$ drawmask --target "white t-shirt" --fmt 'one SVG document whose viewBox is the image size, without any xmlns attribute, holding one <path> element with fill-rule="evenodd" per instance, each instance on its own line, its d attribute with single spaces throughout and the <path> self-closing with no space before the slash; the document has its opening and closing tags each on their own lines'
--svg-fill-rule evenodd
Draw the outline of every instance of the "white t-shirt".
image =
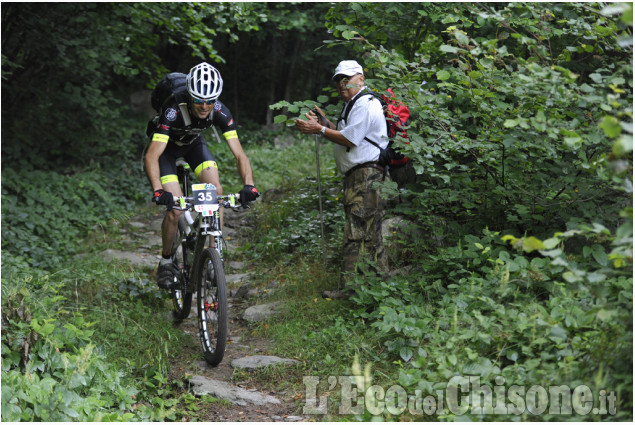
<svg viewBox="0 0 635 425">
<path fill-rule="evenodd" d="M 366 95 L 357 100 L 354 104 L 350 112 L 346 123 L 341 119 L 338 125 L 338 129 L 355 147 L 348 148 L 337 144 L 334 147 L 334 155 L 337 166 L 340 172 L 345 173 L 354 166 L 368 162 L 378 161 L 380 150 L 363 138 L 367 137 L 384 149 L 388 144 L 386 124 L 381 102 L 373 96 Z M 363 94 L 365 88 L 362 88 L 355 98 Z"/>
</svg>

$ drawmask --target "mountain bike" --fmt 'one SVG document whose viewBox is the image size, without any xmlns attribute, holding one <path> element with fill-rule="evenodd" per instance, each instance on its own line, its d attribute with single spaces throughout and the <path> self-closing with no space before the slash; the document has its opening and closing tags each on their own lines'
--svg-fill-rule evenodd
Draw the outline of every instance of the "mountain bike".
<svg viewBox="0 0 635 425">
<path fill-rule="evenodd" d="M 184 161 L 177 161 L 177 173 L 184 197 L 174 197 L 175 203 L 174 209 L 183 211 L 178 223 L 178 231 L 173 247 L 173 261 L 178 271 L 170 291 L 173 304 L 173 314 L 176 320 L 182 320 L 188 317 L 191 309 L 193 295 L 196 291 L 199 332 L 205 360 L 212 366 L 219 365 L 224 355 L 228 330 L 228 309 L 226 283 L 223 262 L 224 243 L 220 223 L 220 206 L 228 208 L 236 208 L 240 207 L 238 194 L 219 196 L 214 185 L 207 183 L 190 184 L 191 179 L 189 167 Z"/>
</svg>

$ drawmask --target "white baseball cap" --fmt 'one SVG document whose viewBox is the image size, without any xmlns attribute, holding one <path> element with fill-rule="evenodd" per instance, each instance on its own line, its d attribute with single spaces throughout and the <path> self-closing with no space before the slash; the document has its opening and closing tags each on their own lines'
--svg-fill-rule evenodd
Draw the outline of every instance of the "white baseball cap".
<svg viewBox="0 0 635 425">
<path fill-rule="evenodd" d="M 353 60 L 346 60 L 340 62 L 336 68 L 335 72 L 332 78 L 334 79 L 337 75 L 344 75 L 350 77 L 359 73 L 363 74 L 363 68 L 359 65 L 357 61 Z"/>
</svg>

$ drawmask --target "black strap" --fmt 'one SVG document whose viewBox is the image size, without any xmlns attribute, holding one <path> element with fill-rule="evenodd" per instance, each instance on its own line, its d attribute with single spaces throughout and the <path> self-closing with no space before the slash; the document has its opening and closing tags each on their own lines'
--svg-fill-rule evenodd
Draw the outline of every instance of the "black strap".
<svg viewBox="0 0 635 425">
<path fill-rule="evenodd" d="M 368 141 L 370 143 L 380 150 L 380 151 L 383 150 L 379 145 L 367 137 L 364 137 L 364 140 Z"/>
<path fill-rule="evenodd" d="M 384 104 L 383 99 L 378 95 L 371 91 L 366 90 L 360 94 L 356 95 L 349 103 L 344 106 L 341 112 L 337 123 L 335 128 L 339 128 L 339 124 L 342 120 L 346 123 L 351 110 L 356 101 L 360 98 L 364 96 L 372 96 L 378 99 L 381 103 L 383 109 Z M 377 144 L 373 142 L 369 139 L 365 137 L 365 139 L 381 150 L 381 148 Z M 347 148 L 347 153 L 350 152 L 350 147 Z"/>
<path fill-rule="evenodd" d="M 356 101 L 360 98 L 364 96 L 372 96 L 376 98 L 382 102 L 382 108 L 383 106 L 383 99 L 372 91 L 365 91 L 360 94 L 356 95 L 349 103 L 344 106 L 340 114 L 337 125 L 339 126 L 339 122 L 343 120 L 346 123 L 351 110 Z"/>
</svg>

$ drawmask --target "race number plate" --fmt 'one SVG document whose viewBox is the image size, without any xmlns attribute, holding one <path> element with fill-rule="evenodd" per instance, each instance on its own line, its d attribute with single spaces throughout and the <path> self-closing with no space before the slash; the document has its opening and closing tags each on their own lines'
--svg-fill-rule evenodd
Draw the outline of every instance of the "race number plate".
<svg viewBox="0 0 635 425">
<path fill-rule="evenodd" d="M 192 184 L 192 192 L 194 199 L 194 204 L 195 210 L 205 216 L 210 216 L 219 209 L 218 198 L 216 188 L 213 184 L 207 183 L 200 184 Z"/>
</svg>

